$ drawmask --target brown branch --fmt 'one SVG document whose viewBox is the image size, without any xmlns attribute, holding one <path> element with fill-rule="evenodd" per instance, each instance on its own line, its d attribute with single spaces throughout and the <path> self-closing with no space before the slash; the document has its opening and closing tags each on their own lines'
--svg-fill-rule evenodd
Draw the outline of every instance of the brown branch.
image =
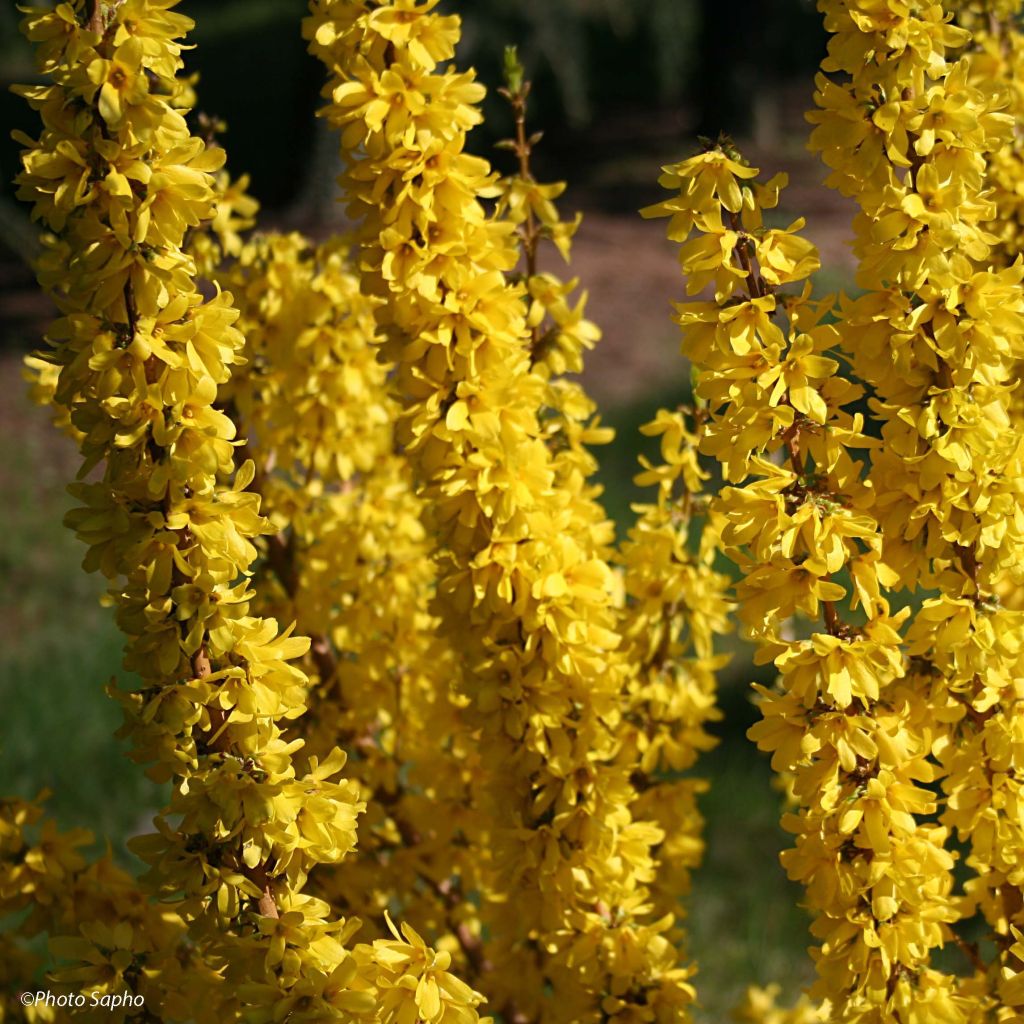
<svg viewBox="0 0 1024 1024">
<path fill-rule="evenodd" d="M 827 632 L 833 636 L 839 636 L 844 628 L 844 624 L 840 621 L 834 601 L 822 600 L 823 614 Z"/>
<path fill-rule="evenodd" d="M 212 674 L 212 669 L 210 660 L 204 643 L 192 658 L 192 666 L 195 677 L 201 679 L 205 678 Z"/>
<path fill-rule="evenodd" d="M 975 599 L 980 597 L 980 589 L 978 579 L 978 574 L 980 567 L 977 556 L 976 541 L 968 545 L 953 544 L 953 548 L 964 572 L 973 586 Z"/>
<path fill-rule="evenodd" d="M 995 11 L 991 9 L 988 12 L 988 32 L 995 39 L 1004 58 L 1008 58 L 1012 51 L 1012 43 L 1007 21 L 1001 19 Z M 1004 80 L 1013 81 L 1012 69 L 1010 75 L 1004 76 Z M 1011 14 L 1011 19 L 1015 18 Z M 1009 24 L 1013 24 L 1012 19 Z"/>
<path fill-rule="evenodd" d="M 528 183 L 535 183 L 530 163 L 533 142 L 538 139 L 528 137 L 526 123 L 527 100 L 531 90 L 531 81 L 523 80 L 513 89 L 513 82 L 498 90 L 511 106 L 516 137 L 501 144 L 502 148 L 511 148 L 518 160 L 518 174 L 520 179 Z M 537 255 L 541 233 L 539 225 L 531 207 L 527 205 L 525 220 L 519 232 L 527 282 L 537 274 Z M 530 337 L 531 364 L 537 361 L 547 333 L 543 328 L 543 324 L 538 324 L 531 328 Z"/>
<path fill-rule="evenodd" d="M 259 911 L 263 916 L 278 919 L 280 915 L 278 909 L 266 868 L 266 864 L 260 864 L 253 868 L 244 870 L 247 876 L 262 891 L 258 903 Z"/>
<path fill-rule="evenodd" d="M 260 864 L 251 869 L 243 863 L 240 867 L 241 873 L 256 885 L 261 891 L 258 904 L 260 913 L 265 917 L 280 918 L 265 864 Z M 228 715 L 220 707 L 208 707 L 207 711 L 210 719 L 210 738 L 207 744 L 207 748 L 226 754 L 230 752 L 231 743 L 226 731 Z M 204 643 L 192 658 L 192 667 L 196 678 L 203 679 L 212 674 L 212 666 Z"/>
<path fill-rule="evenodd" d="M 468 962 L 477 976 L 493 971 L 493 963 L 486 957 L 480 937 L 473 933 L 466 922 L 461 922 L 454 926 L 453 931 Z M 447 912 L 453 911 L 463 902 L 461 892 L 447 879 L 441 882 L 437 882 L 421 874 L 420 877 L 443 899 Z"/>
<path fill-rule="evenodd" d="M 954 941 L 958 947 L 964 954 L 974 969 L 978 972 L 987 975 L 988 967 L 981 958 L 977 943 L 969 943 L 960 936 L 954 933 Z"/>
<path fill-rule="evenodd" d="M 137 306 L 131 275 L 131 270 L 129 269 L 128 276 L 125 282 L 123 292 L 128 328 L 133 339 L 137 329 L 139 317 Z"/>
<path fill-rule="evenodd" d="M 207 737 L 204 737 L 204 745 L 207 750 L 212 750 L 226 754 L 230 752 L 230 741 L 226 732 L 226 726 L 229 715 L 219 706 L 208 706 L 207 711 L 210 721 L 210 729 Z M 201 680 L 206 678 L 212 674 L 212 667 L 204 641 L 192 659 L 192 668 L 194 677 Z"/>
<path fill-rule="evenodd" d="M 748 296 L 751 300 L 761 297 L 768 293 L 764 282 L 760 278 L 755 265 L 752 261 L 749 249 L 749 238 L 744 231 L 739 215 L 728 210 L 732 229 L 739 237 L 734 250 L 740 261 L 742 269 L 746 272 Z"/>
<path fill-rule="evenodd" d="M 298 591 L 300 582 L 295 562 L 294 534 L 286 535 L 282 532 L 270 537 L 267 542 L 267 563 L 290 599 L 294 601 Z M 328 637 L 318 632 L 309 631 L 311 641 L 310 654 L 317 671 L 322 686 L 334 680 L 338 670 L 338 660 Z"/>
<path fill-rule="evenodd" d="M 92 0 L 92 4 L 88 26 L 89 30 L 103 37 L 104 29 L 102 12 L 100 0 Z"/>
<path fill-rule="evenodd" d="M 526 80 L 518 92 L 510 95 L 516 133 L 515 148 L 519 163 L 519 175 L 525 182 L 534 182 L 530 164 L 532 147 L 526 132 L 526 115 L 527 99 L 532 84 Z M 537 251 L 539 240 L 539 231 L 532 209 L 528 208 L 523 237 L 523 247 L 528 277 L 535 276 L 537 268 Z"/>
<path fill-rule="evenodd" d="M 519 1008 L 514 1000 L 510 1000 L 501 1010 L 501 1014 L 506 1024 L 532 1024 L 530 1017 L 524 1011 Z"/>
<path fill-rule="evenodd" d="M 294 557 L 294 540 L 293 535 L 286 536 L 283 531 L 268 537 L 266 555 L 268 565 L 276 577 L 289 598 L 293 600 L 298 592 L 299 580 Z M 253 490 L 260 490 L 255 480 Z"/>
<path fill-rule="evenodd" d="M 321 634 L 310 632 L 311 642 L 310 654 L 318 673 L 321 685 L 325 685 L 331 682 L 336 678 L 338 670 L 338 661 L 335 655 L 332 645 L 327 637 Z"/>
<path fill-rule="evenodd" d="M 799 427 L 795 424 L 788 428 L 783 437 L 788 459 L 795 474 L 800 478 L 805 477 L 805 465 L 799 446 L 800 433 Z"/>
</svg>

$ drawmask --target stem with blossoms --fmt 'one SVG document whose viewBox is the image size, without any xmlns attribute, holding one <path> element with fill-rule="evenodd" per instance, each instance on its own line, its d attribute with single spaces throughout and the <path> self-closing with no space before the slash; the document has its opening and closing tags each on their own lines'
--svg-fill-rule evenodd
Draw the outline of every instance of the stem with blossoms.
<svg viewBox="0 0 1024 1024">
<path fill-rule="evenodd" d="M 343 860 L 355 844 L 355 819 L 364 806 L 353 783 L 333 780 L 346 761 L 339 749 L 297 760 L 302 741 L 286 741 L 283 730 L 305 710 L 306 675 L 294 664 L 310 643 L 249 610 L 254 597 L 248 579 L 257 551 L 253 541 L 268 529 L 252 492 L 253 464 L 234 467 L 234 425 L 213 403 L 242 357 L 243 341 L 230 293 L 204 300 L 196 285 L 198 267 L 184 247 L 185 232 L 215 215 L 214 175 L 224 156 L 190 133 L 182 113 L 181 38 L 192 24 L 164 0 L 137 0 L 128 4 L 62 5 L 51 11 L 30 11 L 23 24 L 50 84 L 21 90 L 42 116 L 40 139 L 26 137 L 19 191 L 52 234 L 38 273 L 62 313 L 49 332 L 47 361 L 58 368 L 54 396 L 78 433 L 85 472 L 97 466 L 100 474 L 71 488 L 80 505 L 67 518 L 88 548 L 84 566 L 104 573 L 126 643 L 124 666 L 141 677 L 140 689 L 119 693 L 135 760 L 149 764 L 150 777 L 173 782 L 172 802 L 156 817 L 157 832 L 132 840 L 132 848 L 150 866 L 142 885 L 187 927 L 197 960 L 147 970 L 153 938 L 126 923 L 84 922 L 53 950 L 73 962 L 55 976 L 69 983 L 124 987 L 144 995 L 152 1012 L 178 1020 L 184 991 L 194 1000 L 196 1020 L 276 1020 L 299 996 L 325 1017 L 351 1011 L 380 1021 L 393 1005 L 433 1022 L 451 1010 L 469 1022 L 482 998 L 446 973 L 451 959 L 434 953 L 410 927 L 372 944 L 349 945 L 354 923 L 331 918 L 329 905 L 304 891 L 311 870 Z"/>
<path fill-rule="evenodd" d="M 511 1019 L 549 1022 L 606 1020 L 641 1012 L 685 1020 L 694 993 L 674 943 L 672 914 L 655 919 L 647 902 L 647 880 L 654 876 L 660 828 L 629 813 L 637 794 L 613 733 L 630 667 L 621 655 L 611 571 L 603 555 L 610 541 L 608 525 L 596 519 L 584 473 L 561 474 L 538 414 L 546 402 L 547 376 L 532 372 L 530 327 L 521 287 L 509 279 L 520 257 L 508 218 L 486 216 L 480 200 L 490 189 L 488 165 L 465 152 L 466 130 L 479 121 L 480 87 L 449 64 L 459 32 L 458 19 L 432 13 L 432 4 L 316 0 L 305 30 L 313 51 L 330 69 L 327 115 L 342 133 L 345 195 L 357 212 L 366 291 L 384 298 L 377 316 L 403 408 L 398 435 L 416 471 L 434 539 L 442 629 L 460 653 L 461 697 L 481 751 L 481 768 L 471 787 L 477 832 L 489 840 L 479 851 L 483 918 L 490 932 L 490 959 L 501 966 L 484 986 Z"/>
<path fill-rule="evenodd" d="M 1023 704 L 1016 683 L 1024 621 L 1019 611 L 1001 605 L 998 595 L 1024 583 L 1024 516 L 1024 447 L 1013 420 L 1017 370 L 1024 355 L 1024 267 L 1006 262 L 990 229 L 998 214 L 990 179 L 1012 157 L 1014 125 L 995 82 L 977 80 L 978 65 L 998 42 L 986 37 L 999 21 L 971 19 L 972 4 L 960 5 L 977 35 L 952 23 L 940 6 L 910 4 L 899 35 L 886 20 L 825 0 L 821 3 L 834 43 L 824 70 L 843 76 L 836 81 L 821 75 L 811 143 L 832 170 L 830 182 L 855 198 L 862 212 L 855 222 L 859 285 L 866 293 L 845 307 L 841 334 L 856 373 L 872 388 L 883 441 L 870 471 L 885 540 L 883 555 L 907 589 L 921 585 L 938 593 L 924 600 L 906 631 L 910 680 L 932 705 L 935 756 L 942 768 L 945 803 L 940 820 L 967 846 L 966 917 L 979 910 L 995 940 L 999 955 L 981 977 L 976 998 L 1016 1011 L 1024 1004 L 1005 993 L 1023 964 L 1013 947 L 1024 920 L 1019 864 L 1024 853 L 1024 828 L 1014 808 L 1024 796 L 1018 773 L 1024 766 L 1014 738 Z M 837 137 L 857 103 L 876 130 L 854 149 Z M 982 4 L 994 16 L 1006 3 Z"/>
<path fill-rule="evenodd" d="M 723 548 L 742 573 L 736 592 L 738 618 L 757 647 L 756 661 L 774 663 L 781 673 L 775 690 L 757 686 L 763 718 L 748 734 L 772 755 L 773 769 L 790 774 L 797 809 L 783 820 L 796 844 L 781 856 L 790 878 L 803 882 L 812 911 L 818 983 L 811 991 L 829 1020 L 898 1019 L 905 1024 L 951 1018 L 959 1005 L 956 979 L 930 965 L 931 952 L 945 942 L 957 913 L 951 896 L 953 860 L 944 848 L 948 830 L 928 820 L 935 810 L 934 796 L 921 785 L 935 780 L 927 702 L 904 683 L 900 616 L 892 616 L 884 592 L 893 575 L 881 560 L 882 539 L 871 493 L 852 451 L 875 446 L 863 432 L 862 416 L 846 411 L 861 390 L 838 375 L 839 362 L 826 354 L 838 344 L 838 329 L 827 320 L 832 300 L 812 301 L 808 279 L 819 263 L 815 248 L 800 236 L 801 220 L 784 229 L 765 227 L 761 211 L 777 206 L 783 175 L 762 183 L 726 139 L 690 159 L 666 168 L 661 183 L 675 194 L 644 213 L 670 217 L 668 235 L 679 245 L 689 295 L 713 288 L 713 298 L 679 304 L 685 351 L 696 369 L 696 392 L 709 411 L 700 449 L 722 461 L 728 484 L 709 505 L 720 523 Z M 789 624 L 804 620 L 806 636 Z M 849 587 L 835 581 L 840 573 L 849 576 Z M 845 598 L 851 618 L 838 610 Z"/>
</svg>

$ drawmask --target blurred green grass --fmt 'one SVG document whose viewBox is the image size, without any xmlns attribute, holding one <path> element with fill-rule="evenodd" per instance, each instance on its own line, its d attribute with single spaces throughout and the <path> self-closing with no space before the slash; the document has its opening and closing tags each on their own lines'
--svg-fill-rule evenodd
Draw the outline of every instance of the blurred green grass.
<svg viewBox="0 0 1024 1024">
<path fill-rule="evenodd" d="M 53 791 L 46 807 L 63 827 L 88 826 L 101 840 L 109 836 L 121 857 L 123 840 L 148 826 L 149 818 L 163 800 L 163 791 L 148 781 L 125 756 L 126 745 L 112 736 L 122 720 L 119 708 L 102 691 L 113 675 L 121 677 L 121 641 L 110 611 L 99 606 L 103 582 L 82 572 L 80 565 L 84 549 L 61 521 L 73 501 L 64 490 L 77 461 L 71 442 L 57 436 L 43 411 L 31 405 L 17 371 L 17 357 L 4 356 L 2 379 L 7 397 L 3 415 L 8 437 L 18 440 L 0 447 L 0 487 L 4 495 L 3 527 L 0 531 L 0 705 L 4 710 L 0 744 L 0 776 L 3 796 L 34 797 L 42 788 Z"/>
<path fill-rule="evenodd" d="M 692 892 L 687 901 L 690 950 L 698 966 L 696 985 L 700 1007 L 696 1020 L 712 1024 L 727 1021 L 749 985 L 780 984 L 782 1002 L 795 1000 L 801 988 L 813 980 L 813 965 L 806 951 L 810 943 L 808 914 L 799 906 L 803 887 L 788 880 L 777 856 L 790 842 L 780 827 L 781 796 L 771 785 L 767 761 L 737 729 L 740 721 L 753 723 L 757 713 L 746 702 L 746 685 L 735 675 L 722 689 L 727 718 L 719 746 L 700 760 L 693 773 L 712 782 L 700 805 L 706 818 L 704 863 L 694 875 Z"/>
</svg>

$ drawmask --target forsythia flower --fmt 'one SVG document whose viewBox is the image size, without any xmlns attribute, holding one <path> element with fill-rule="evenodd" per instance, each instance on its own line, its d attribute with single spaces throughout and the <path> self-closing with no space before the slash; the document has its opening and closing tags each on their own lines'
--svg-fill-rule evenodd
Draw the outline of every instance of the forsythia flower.
<svg viewBox="0 0 1024 1024">
<path fill-rule="evenodd" d="M 955 26 L 939 4 L 900 4 L 898 23 L 856 5 L 822 2 L 828 27 L 835 33 L 825 70 L 843 74 L 842 85 L 822 79 L 812 138 L 842 188 L 864 170 L 860 159 L 834 142 L 841 93 L 860 106 L 884 151 L 855 193 L 861 212 L 855 223 L 863 297 L 844 305 L 841 333 L 856 373 L 872 390 L 883 439 L 870 473 L 884 536 L 883 556 L 905 586 L 923 585 L 938 593 L 924 601 L 907 630 L 908 684 L 929 699 L 933 750 L 945 800 L 939 820 L 967 845 L 964 915 L 982 914 L 999 943 L 998 963 L 1005 973 L 1020 964 L 1009 950 L 1014 928 L 1024 924 L 1021 893 L 1024 832 L 1019 815 L 1020 652 L 1024 629 L 1021 612 L 1001 606 L 998 595 L 1018 589 L 1022 579 L 1024 445 L 1013 416 L 1024 338 L 1024 266 L 1004 266 L 1013 250 L 1015 200 L 1007 194 L 1008 174 L 1018 159 L 1012 121 L 1020 106 L 996 69 L 1014 57 L 1012 27 L 1019 3 L 956 3 L 963 25 Z M 1024 1004 L 975 958 L 978 1004 L 993 1006 L 999 1020 L 1017 1019 Z"/>
<path fill-rule="evenodd" d="M 694 993 L 671 940 L 672 915 L 656 918 L 647 896 L 663 831 L 630 813 L 637 794 L 614 734 L 627 698 L 628 671 L 613 599 L 615 578 L 604 556 L 610 547 L 611 527 L 597 515 L 585 459 L 559 460 L 540 412 L 552 397 L 548 372 L 537 372 L 526 288 L 509 280 L 519 256 L 511 220 L 488 216 L 479 200 L 495 190 L 488 164 L 465 153 L 465 131 L 479 121 L 480 88 L 470 75 L 440 64 L 453 56 L 459 19 L 433 13 L 433 3 L 315 0 L 306 30 L 312 51 L 331 69 L 327 114 L 340 131 L 347 168 L 343 182 L 361 241 L 364 290 L 384 300 L 378 310 L 383 357 L 395 364 L 395 385 L 404 405 L 398 436 L 416 471 L 436 545 L 439 602 L 444 634 L 459 653 L 466 713 L 481 754 L 471 789 L 474 823 L 489 839 L 478 855 L 488 956 L 499 968 L 480 982 L 506 1017 L 556 1022 L 681 1020 Z M 530 292 L 538 324 L 549 314 L 573 348 L 587 341 L 551 280 L 536 276 Z M 527 207 L 553 225 L 552 195 L 524 180 L 509 186 L 503 210 L 514 220 Z"/>
<path fill-rule="evenodd" d="M 667 169 L 661 182 L 676 194 L 645 213 L 671 217 L 668 234 L 681 244 L 680 257 L 691 295 L 713 282 L 715 298 L 679 304 L 685 353 L 695 363 L 697 396 L 708 403 L 701 448 L 723 461 L 730 483 L 710 504 L 724 548 L 743 573 L 737 589 L 738 615 L 762 662 L 773 661 L 780 673 L 778 689 L 758 688 L 764 720 L 749 731 L 778 770 L 791 774 L 790 790 L 797 809 L 783 820 L 796 844 L 782 855 L 788 874 L 806 885 L 820 982 L 812 994 L 828 1002 L 827 1019 L 838 1021 L 952 1021 L 960 1006 L 954 979 L 929 966 L 930 950 L 943 944 L 956 912 L 951 896 L 953 858 L 943 849 L 948 830 L 928 821 L 936 806 L 925 785 L 935 780 L 927 701 L 905 684 L 899 625 L 883 594 L 896 575 L 881 559 L 881 535 L 870 490 L 850 452 L 875 445 L 863 432 L 862 416 L 845 411 L 861 390 L 835 375 L 840 363 L 825 354 L 836 346 L 840 332 L 826 319 L 832 300 L 812 301 L 808 283 L 791 292 L 817 267 L 817 251 L 797 234 L 801 221 L 784 230 L 764 228 L 761 210 L 777 203 L 781 179 L 762 184 L 728 144 L 722 143 Z M 864 625 L 848 623 L 838 609 L 849 594 L 851 609 L 861 604 Z M 775 1019 L 769 1007 L 753 996 L 748 1019 Z M 797 612 L 812 623 L 803 639 L 791 629 Z M 849 573 L 846 585 L 833 577 Z"/>
<path fill-rule="evenodd" d="M 407 460 L 394 446 L 395 402 L 386 394 L 388 367 L 375 360 L 375 300 L 362 295 L 345 246 L 333 241 L 317 247 L 298 234 L 257 236 L 244 246 L 236 264 L 217 277 L 238 298 L 247 362 L 229 384 L 231 415 L 249 437 L 245 452 L 255 460 L 262 508 L 275 526 L 256 575 L 259 607 L 292 620 L 310 637 L 308 712 L 297 724 L 309 747 L 325 757 L 339 740 L 353 753 L 347 767 L 369 805 L 361 820 L 359 847 L 337 872 L 317 871 L 312 888 L 342 915 L 358 914 L 372 928 L 389 908 L 400 907 L 458 959 L 460 971 L 471 971 L 479 947 L 477 915 L 466 895 L 475 888 L 472 852 L 454 842 L 465 823 L 462 807 L 470 749 L 459 743 L 458 710 L 446 684 L 455 670 L 452 649 L 436 635 L 437 622 L 429 610 L 436 579 L 420 501 L 412 491 Z"/>
<path fill-rule="evenodd" d="M 336 779 L 346 760 L 338 749 L 296 761 L 303 740 L 285 736 L 289 723 L 304 713 L 308 681 L 298 664 L 311 642 L 250 611 L 255 540 L 268 529 L 251 485 L 254 463 L 235 465 L 236 427 L 216 406 L 218 392 L 244 358 L 237 312 L 227 291 L 204 300 L 195 285 L 199 267 L 185 249 L 185 234 L 216 215 L 214 176 L 224 156 L 190 134 L 180 109 L 180 38 L 191 22 L 171 11 L 175 0 L 128 0 L 116 5 L 94 2 L 88 19 L 81 3 L 29 12 L 24 25 L 53 84 L 25 90 L 44 121 L 41 138 L 27 143 L 18 190 L 53 234 L 39 272 L 64 314 L 51 330 L 49 362 L 60 368 L 53 395 L 78 433 L 86 470 L 98 465 L 100 476 L 73 488 L 82 505 L 67 517 L 89 548 L 85 565 L 108 576 L 119 625 L 127 637 L 124 667 L 141 675 L 141 689 L 120 695 L 136 760 L 151 762 L 150 775 L 175 783 L 171 803 L 156 819 L 157 831 L 132 841 L 133 849 L 151 866 L 144 885 L 164 899 L 218 985 L 199 988 L 198 1002 L 182 1013 L 183 992 L 195 998 L 203 971 L 155 967 L 153 1014 L 201 1020 L 279 1019 L 284 1007 L 306 1006 L 314 1019 L 356 1010 L 363 1020 L 393 1020 L 390 969 L 366 947 L 347 948 L 358 921 L 331 920 L 329 905 L 302 892 L 311 869 L 342 860 L 355 845 L 356 817 L 364 808 L 356 783 Z M 145 968 L 161 929 L 75 914 L 74 933 L 54 943 L 55 952 L 75 962 L 56 977 L 152 995 Z M 479 995 L 447 983 L 432 1015 L 475 1021 Z M 70 869 L 59 853 L 40 862 L 51 876 Z M 423 955 L 422 944 L 407 942 L 410 957 Z"/>
</svg>

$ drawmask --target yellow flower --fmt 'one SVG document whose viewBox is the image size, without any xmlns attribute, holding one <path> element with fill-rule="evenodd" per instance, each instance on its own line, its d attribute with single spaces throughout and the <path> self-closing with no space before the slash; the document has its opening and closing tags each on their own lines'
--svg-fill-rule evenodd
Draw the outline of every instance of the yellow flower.
<svg viewBox="0 0 1024 1024">
<path fill-rule="evenodd" d="M 100 114 L 111 128 L 118 128 L 122 119 L 130 108 L 139 107 L 144 104 L 149 91 L 142 65 L 142 46 L 139 40 L 133 37 L 128 39 L 115 49 L 110 59 L 97 58 L 87 68 L 88 79 L 99 88 L 96 100 Z"/>
</svg>

